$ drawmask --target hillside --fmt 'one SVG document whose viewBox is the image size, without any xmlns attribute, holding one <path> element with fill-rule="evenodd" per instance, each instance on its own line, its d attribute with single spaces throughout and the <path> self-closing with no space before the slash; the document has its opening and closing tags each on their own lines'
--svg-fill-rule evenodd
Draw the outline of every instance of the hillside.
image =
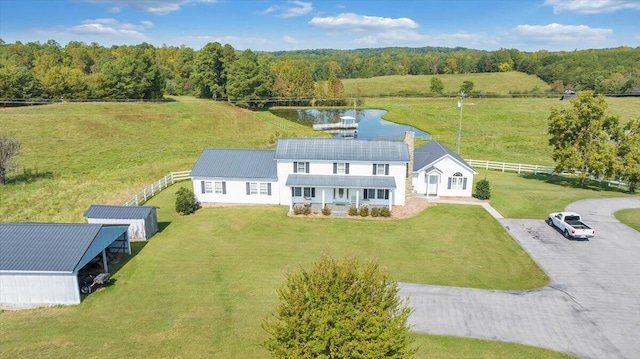
<svg viewBox="0 0 640 359">
<path fill-rule="evenodd" d="M 346 95 L 350 97 L 356 96 L 373 97 L 383 96 L 426 95 L 434 95 L 430 90 L 432 77 L 438 77 L 444 85 L 444 94 L 456 94 L 464 81 L 472 81 L 474 85 L 474 91 L 499 94 L 520 93 L 531 91 L 536 92 L 546 92 L 551 90 L 550 86 L 535 75 L 528 75 L 522 72 L 510 71 L 512 72 L 479 73 L 440 75 L 396 75 L 375 77 L 363 79 L 342 79 Z"/>
</svg>

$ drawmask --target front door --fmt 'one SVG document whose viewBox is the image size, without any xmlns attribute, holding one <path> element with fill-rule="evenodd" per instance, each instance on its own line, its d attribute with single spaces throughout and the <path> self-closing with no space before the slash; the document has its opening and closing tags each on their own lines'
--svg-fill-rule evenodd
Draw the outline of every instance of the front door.
<svg viewBox="0 0 640 359">
<path fill-rule="evenodd" d="M 429 175 L 428 177 L 427 190 L 427 196 L 432 197 L 437 197 L 438 195 L 438 191 L 439 175 Z"/>
<path fill-rule="evenodd" d="M 344 188 L 337 188 L 335 191 L 335 201 L 341 203 L 349 202 L 348 201 L 348 189 Z"/>
</svg>

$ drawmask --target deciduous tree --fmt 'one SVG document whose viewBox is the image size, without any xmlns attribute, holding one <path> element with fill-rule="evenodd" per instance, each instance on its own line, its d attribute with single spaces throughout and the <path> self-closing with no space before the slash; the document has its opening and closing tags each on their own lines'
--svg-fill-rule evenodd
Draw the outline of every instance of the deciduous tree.
<svg viewBox="0 0 640 359">
<path fill-rule="evenodd" d="M 284 286 L 277 291 L 280 301 L 274 313 L 263 321 L 263 327 L 269 335 L 264 344 L 274 358 L 409 358 L 415 353 L 407 322 L 411 311 L 398 296 L 398 286 L 374 261 L 370 261 L 361 269 L 358 260 L 354 258 L 346 258 L 340 260 L 324 255 L 308 271 L 302 268 L 298 271 L 288 274 Z"/>
<path fill-rule="evenodd" d="M 436 93 L 440 94 L 442 93 L 444 89 L 444 85 L 441 79 L 437 77 L 432 77 L 430 81 L 430 91 Z"/>
<path fill-rule="evenodd" d="M 15 157 L 19 155 L 22 148 L 22 144 L 15 137 L 11 135 L 0 135 L 0 183 L 5 186 L 6 182 L 6 177 L 8 173 L 17 168 L 17 163 L 14 161 Z"/>
<path fill-rule="evenodd" d="M 613 174 L 616 152 L 616 140 L 619 136 L 619 121 L 617 117 L 609 114 L 607 105 L 603 96 L 594 97 L 593 91 L 578 92 L 576 98 L 571 101 L 572 107 L 560 109 L 556 108 L 552 109 L 549 121 L 548 132 L 551 136 L 549 143 L 553 149 L 552 157 L 556 165 L 556 172 L 570 172 L 579 176 L 581 186 L 590 175 L 599 178 Z"/>
<path fill-rule="evenodd" d="M 638 183 L 640 183 L 640 119 L 635 119 L 626 124 L 618 147 L 618 153 L 619 159 L 617 172 L 618 176 L 629 184 L 629 192 L 635 192 Z"/>
</svg>

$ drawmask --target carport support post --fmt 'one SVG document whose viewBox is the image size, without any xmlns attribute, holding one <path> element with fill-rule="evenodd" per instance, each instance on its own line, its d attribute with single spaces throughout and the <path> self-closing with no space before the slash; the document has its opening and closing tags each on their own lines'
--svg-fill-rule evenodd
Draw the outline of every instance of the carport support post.
<svg viewBox="0 0 640 359">
<path fill-rule="evenodd" d="M 323 210 L 326 204 L 325 201 L 325 188 L 323 188 L 322 191 L 322 208 Z"/>
<path fill-rule="evenodd" d="M 108 267 L 106 254 L 106 250 L 105 248 L 102 252 L 102 257 L 104 273 L 108 273 Z"/>
</svg>

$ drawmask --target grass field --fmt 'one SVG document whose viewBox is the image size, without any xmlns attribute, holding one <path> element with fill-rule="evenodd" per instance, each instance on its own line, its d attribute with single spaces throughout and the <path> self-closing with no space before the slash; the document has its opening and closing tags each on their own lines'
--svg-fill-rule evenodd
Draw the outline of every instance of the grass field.
<svg viewBox="0 0 640 359">
<path fill-rule="evenodd" d="M 376 96 L 421 95 L 434 95 L 430 90 L 432 77 L 440 78 L 444 86 L 443 94 L 454 94 L 458 93 L 463 82 L 468 80 L 474 82 L 474 91 L 481 91 L 493 93 L 506 94 L 510 92 L 525 92 L 535 89 L 539 92 L 547 92 L 551 88 L 547 84 L 536 76 L 514 71 L 499 73 L 481 73 L 446 75 L 427 75 L 385 76 L 362 79 L 346 79 L 342 80 L 347 96 L 369 97 Z"/>
<path fill-rule="evenodd" d="M 228 358 L 264 358 L 268 353 L 260 346 L 265 335 L 260 326 L 261 320 L 272 310 L 277 300 L 275 289 L 280 286 L 287 270 L 316 261 L 322 253 L 338 256 L 354 254 L 365 260 L 374 256 L 395 280 L 485 288 L 524 289 L 545 285 L 548 280 L 527 255 L 492 218 L 477 206 L 441 205 L 429 208 L 416 218 L 391 221 L 312 219 L 287 217 L 284 207 L 213 207 L 200 209 L 195 215 L 182 217 L 173 212 L 174 196 L 180 183 L 161 193 L 148 204 L 158 206 L 158 217 L 163 229 L 146 244 L 136 243 L 134 255 L 113 275 L 113 284 L 92 294 L 78 306 L 0 313 L 0 358 L 118 357 L 137 358 L 160 357 L 182 358 L 205 357 Z M 499 342 L 415 334 L 416 344 L 421 346 L 417 358 L 512 358 L 516 357 L 561 358 L 566 356 L 548 350 Z M 443 222 L 453 224 L 445 229 Z"/>
<path fill-rule="evenodd" d="M 640 209 L 625 209 L 615 213 L 615 217 L 622 222 L 640 232 Z"/>
<path fill-rule="evenodd" d="M 0 357 L 76 357 L 80 356 L 133 357 L 264 357 L 259 322 L 275 303 L 275 288 L 281 283 L 286 266 L 311 263 L 324 251 L 332 254 L 355 253 L 360 257 L 376 256 L 397 280 L 485 288 L 531 288 L 545 284 L 547 279 L 513 240 L 483 210 L 456 206 L 436 206 L 415 219 L 383 222 L 370 221 L 288 218 L 281 207 L 208 208 L 188 217 L 178 217 L 172 212 L 174 187 L 149 202 L 160 207 L 159 216 L 165 228 L 145 246 L 136 245 L 138 253 L 115 274 L 115 284 L 91 296 L 79 306 L 0 313 Z M 19 176 L 11 175 L 9 185 L 0 187 L 0 222 L 38 221 L 83 222 L 82 214 L 91 203 L 121 204 L 146 185 L 171 171 L 190 169 L 205 147 L 272 148 L 277 135 L 290 137 L 322 135 L 310 129 L 278 118 L 266 111 L 254 112 L 241 110 L 222 103 L 178 97 L 174 102 L 159 104 L 127 104 L 105 103 L 67 104 L 0 109 L 0 129 L 16 135 L 24 145 Z M 567 106 L 557 100 L 506 99 L 468 100 L 464 108 L 463 157 L 545 164 L 546 120 L 550 106 Z M 610 191 L 599 188 L 580 189 L 558 176 L 549 178 L 481 171 L 475 179 L 489 178 L 492 188 L 492 203 L 504 216 L 539 218 L 578 199 L 605 196 L 627 196 L 620 191 Z M 458 112 L 452 99 L 367 99 L 365 106 L 388 109 L 388 119 L 422 128 L 449 146 L 454 146 Z M 460 358 L 564 357 L 558 353 L 513 344 L 415 334 L 421 349 L 419 357 Z M 640 117 L 639 100 L 608 99 L 613 112 L 627 118 Z M 451 233 L 441 230 L 441 223 L 456 223 L 462 227 Z M 392 242 L 380 233 L 394 233 Z"/>
</svg>

